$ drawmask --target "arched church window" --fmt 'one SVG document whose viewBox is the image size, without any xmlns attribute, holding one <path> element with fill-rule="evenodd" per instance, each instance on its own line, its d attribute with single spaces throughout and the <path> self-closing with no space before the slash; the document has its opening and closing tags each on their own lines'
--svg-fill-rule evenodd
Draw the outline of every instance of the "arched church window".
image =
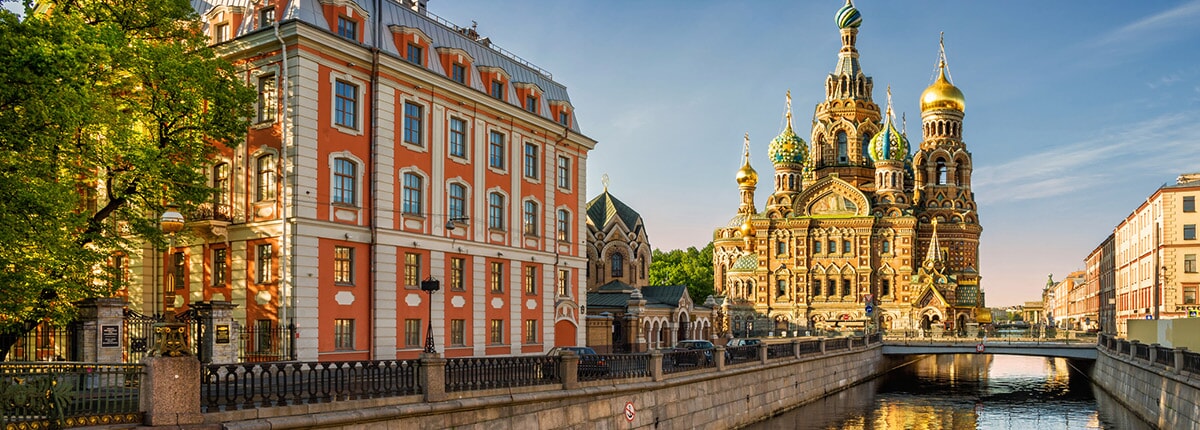
<svg viewBox="0 0 1200 430">
<path fill-rule="evenodd" d="M 837 296 L 837 279 L 830 279 L 827 281 L 826 292 L 826 296 Z"/>
<path fill-rule="evenodd" d="M 849 296 L 851 293 L 851 281 L 848 279 L 843 279 L 842 282 L 842 295 L 845 296 Z"/>
<path fill-rule="evenodd" d="M 814 296 L 820 296 L 822 292 L 821 289 L 822 283 L 820 279 L 812 279 L 811 294 Z"/>
<path fill-rule="evenodd" d="M 881 251 L 884 253 L 889 253 L 890 251 L 890 241 L 884 239 L 881 243 Z"/>
<path fill-rule="evenodd" d="M 939 159 L 936 164 L 937 174 L 937 185 L 946 185 L 948 182 L 948 168 L 944 160 Z"/>
<path fill-rule="evenodd" d="M 813 252 L 814 254 L 818 254 L 822 252 L 822 241 L 820 240 L 815 240 L 813 243 Z"/>
<path fill-rule="evenodd" d="M 880 289 L 880 296 L 882 297 L 891 296 L 891 290 L 890 279 L 882 279 Z"/>
<path fill-rule="evenodd" d="M 839 164 L 848 162 L 848 145 L 847 136 L 844 131 L 838 131 L 836 136 L 837 140 L 837 161 Z"/>
<path fill-rule="evenodd" d="M 610 257 L 611 277 L 623 277 L 623 254 L 615 253 Z"/>
<path fill-rule="evenodd" d="M 777 279 L 777 290 L 776 295 L 777 297 L 786 295 L 786 279 Z"/>
</svg>

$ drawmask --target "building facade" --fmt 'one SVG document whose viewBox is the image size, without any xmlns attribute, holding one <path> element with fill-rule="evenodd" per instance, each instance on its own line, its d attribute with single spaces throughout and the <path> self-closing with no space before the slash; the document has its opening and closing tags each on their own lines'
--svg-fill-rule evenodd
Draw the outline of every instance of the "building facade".
<svg viewBox="0 0 1200 430">
<path fill-rule="evenodd" d="M 824 80 L 825 100 L 816 106 L 809 143 L 793 132 L 790 93 L 787 98 L 786 129 L 767 146 L 775 180 L 761 212 L 754 199 L 759 175 L 749 164 L 750 139 L 746 136 L 742 167 L 736 175 L 742 202 L 730 222 L 714 231 L 714 268 L 718 295 L 724 295 L 729 326 L 733 332 L 765 326 L 773 333 L 802 329 L 862 329 L 875 326 L 885 329 L 961 329 L 974 324 L 984 302 L 978 269 L 980 225 L 971 186 L 972 158 L 963 139 L 964 96 L 951 82 L 943 48 L 935 82 L 923 92 L 920 100 L 922 141 L 913 153 L 902 123 L 896 120 L 889 95 L 885 111 L 873 101 L 873 81 L 860 66 L 856 41 L 862 19 L 858 10 L 849 2 L 835 14 L 842 44 L 834 71 Z"/>
<path fill-rule="evenodd" d="M 1095 282 L 1098 290 L 1098 305 L 1102 329 L 1124 336 L 1128 333 L 1127 322 L 1132 319 L 1164 319 L 1198 317 L 1200 312 L 1200 303 L 1197 299 L 1197 290 L 1200 285 L 1200 274 L 1195 261 L 1200 251 L 1200 243 L 1197 239 L 1196 228 L 1200 223 L 1200 215 L 1196 211 L 1196 199 L 1200 194 L 1200 173 L 1179 175 L 1175 183 L 1160 187 L 1115 227 L 1111 235 L 1092 251 L 1087 259 L 1089 283 Z"/>
<path fill-rule="evenodd" d="M 431 322 L 437 351 L 449 356 L 545 353 L 551 346 L 583 344 L 582 310 L 586 275 L 584 200 L 587 155 L 597 142 L 581 134 L 566 89 L 551 74 L 499 48 L 473 28 L 458 27 L 426 11 L 425 1 L 287 0 L 192 1 L 214 46 L 237 64 L 260 95 L 256 115 L 244 141 L 213 162 L 209 172 L 216 194 L 212 203 L 187 216 L 193 234 L 182 235 L 169 252 L 149 248 L 131 263 L 133 307 L 149 314 L 164 308 L 159 290 L 166 275 L 177 278 L 178 309 L 203 300 L 235 303 L 235 321 L 245 330 L 295 325 L 295 356 L 301 360 L 414 358 L 421 352 Z M 421 289 L 423 281 L 437 281 L 440 290 L 431 294 Z"/>
</svg>

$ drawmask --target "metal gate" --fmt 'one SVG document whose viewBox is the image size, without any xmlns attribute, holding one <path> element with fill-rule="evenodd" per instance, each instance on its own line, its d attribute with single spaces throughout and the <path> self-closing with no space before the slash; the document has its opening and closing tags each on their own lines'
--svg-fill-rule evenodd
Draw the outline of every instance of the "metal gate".
<svg viewBox="0 0 1200 430">
<path fill-rule="evenodd" d="M 127 308 L 124 311 L 124 333 L 123 345 L 125 349 L 122 360 L 126 363 L 140 363 L 152 347 L 155 340 L 153 329 L 154 324 L 163 322 L 161 315 L 148 316 Z"/>
</svg>

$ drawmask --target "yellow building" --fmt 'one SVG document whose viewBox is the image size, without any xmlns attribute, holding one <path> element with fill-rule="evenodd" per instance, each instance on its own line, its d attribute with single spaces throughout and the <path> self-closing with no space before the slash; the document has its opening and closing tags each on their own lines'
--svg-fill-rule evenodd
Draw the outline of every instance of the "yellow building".
<svg viewBox="0 0 1200 430">
<path fill-rule="evenodd" d="M 714 267 L 718 294 L 724 296 L 723 312 L 732 333 L 777 334 L 815 329 L 861 330 L 877 323 L 883 329 L 964 329 L 974 324 L 984 302 L 977 269 L 980 228 L 971 186 L 972 158 L 962 138 L 965 100 L 961 91 L 951 83 L 943 48 L 935 81 L 920 95 L 922 141 L 914 154 L 910 152 L 908 137 L 891 109 L 890 91 L 885 112 L 872 100 L 873 80 L 861 69 L 855 43 L 862 17 L 849 1 L 836 15 L 842 42 L 835 70 L 825 79 L 825 100 L 816 106 L 809 144 L 793 132 L 790 91 L 787 98 L 786 127 L 767 147 L 774 166 L 774 185 L 761 212 L 754 201 L 759 176 L 749 163 L 750 141 L 746 137 L 743 166 L 736 175 L 742 201 L 732 221 L 714 231 Z"/>
</svg>

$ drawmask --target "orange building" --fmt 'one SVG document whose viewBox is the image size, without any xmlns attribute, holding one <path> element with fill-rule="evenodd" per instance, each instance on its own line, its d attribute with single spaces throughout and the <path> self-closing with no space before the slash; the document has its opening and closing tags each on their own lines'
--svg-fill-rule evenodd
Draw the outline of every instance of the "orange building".
<svg viewBox="0 0 1200 430">
<path fill-rule="evenodd" d="M 238 65 L 259 93 L 257 112 L 244 143 L 223 153 L 208 171 L 217 192 L 212 203 L 187 216 L 191 234 L 181 236 L 169 254 L 148 247 L 143 258 L 132 261 L 134 306 L 149 314 L 164 309 L 160 289 L 165 276 L 176 276 L 179 309 L 199 301 L 231 301 L 239 327 L 265 329 L 294 323 L 296 356 L 301 360 L 415 358 L 423 349 L 430 314 L 437 350 L 447 356 L 541 353 L 556 345 L 582 344 L 580 317 L 586 275 L 584 195 L 587 154 L 597 142 L 581 134 L 565 88 L 547 72 L 496 46 L 472 28 L 458 27 L 426 11 L 425 1 L 285 0 L 216 0 L 194 3 L 216 48 Z M 441 290 L 431 295 L 419 288 L 425 280 L 438 280 Z"/>
</svg>

